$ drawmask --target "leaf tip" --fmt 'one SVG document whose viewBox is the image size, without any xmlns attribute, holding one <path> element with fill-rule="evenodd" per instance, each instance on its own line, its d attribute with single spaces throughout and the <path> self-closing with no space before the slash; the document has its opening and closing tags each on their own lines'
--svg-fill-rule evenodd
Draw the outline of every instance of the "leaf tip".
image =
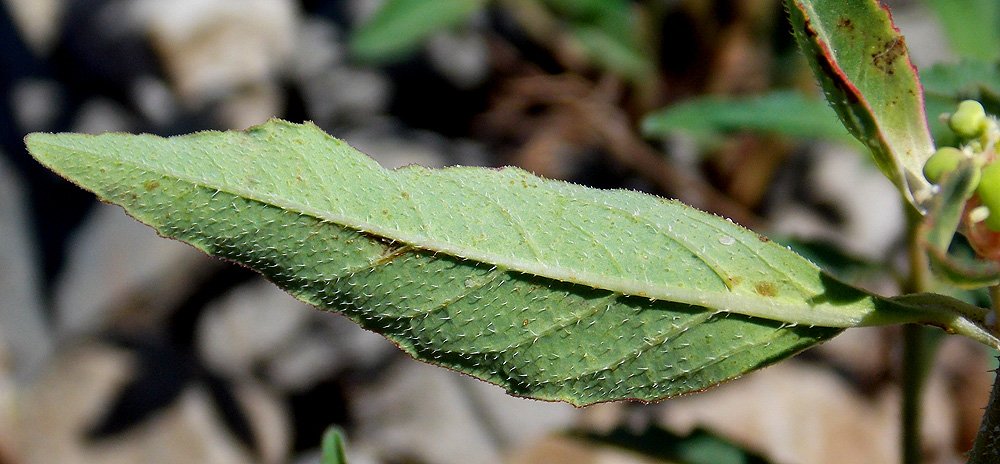
<svg viewBox="0 0 1000 464">
<path fill-rule="evenodd" d="M 23 140 L 30 155 L 41 163 L 49 152 L 46 147 L 51 145 L 59 136 L 59 134 L 39 132 L 35 132 L 25 136 Z"/>
</svg>

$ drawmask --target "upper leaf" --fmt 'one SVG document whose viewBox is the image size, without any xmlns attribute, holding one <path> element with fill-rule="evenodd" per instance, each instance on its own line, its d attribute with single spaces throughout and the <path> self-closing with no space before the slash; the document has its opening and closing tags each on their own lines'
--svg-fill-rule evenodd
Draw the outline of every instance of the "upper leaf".
<svg viewBox="0 0 1000 464">
<path fill-rule="evenodd" d="M 894 26 L 888 12 L 875 0 L 786 0 L 798 41 L 826 93 L 828 100 L 852 135 L 869 147 L 878 166 L 897 186 L 903 195 L 915 205 L 930 197 L 930 185 L 922 174 L 922 166 L 934 150 L 925 115 L 922 90 L 915 69 L 910 62 L 904 38 Z"/>
<path fill-rule="evenodd" d="M 775 361 L 837 334 L 842 326 L 927 321 L 996 344 L 980 328 L 983 317 L 975 308 L 941 313 L 894 303 L 838 282 L 801 257 L 733 223 L 672 201 L 630 191 L 602 191 L 536 177 L 517 168 L 492 169 L 461 167 L 436 170 L 413 166 L 390 171 L 313 126 L 276 121 L 241 132 L 208 132 L 166 139 L 148 135 L 33 134 L 25 140 L 36 159 L 160 231 L 212 254 L 250 266 L 307 303 L 346 314 L 365 327 L 384 334 L 413 356 L 494 382 L 519 395 L 582 404 L 628 398 L 651 400 L 702 389 Z"/>
</svg>

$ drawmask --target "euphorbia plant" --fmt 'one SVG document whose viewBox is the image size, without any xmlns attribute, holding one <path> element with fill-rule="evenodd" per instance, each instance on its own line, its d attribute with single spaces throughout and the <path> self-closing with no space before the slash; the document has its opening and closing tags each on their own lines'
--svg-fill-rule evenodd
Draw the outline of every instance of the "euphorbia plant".
<svg viewBox="0 0 1000 464">
<path fill-rule="evenodd" d="M 852 327 L 913 323 L 931 325 L 1000 348 L 993 312 L 931 291 L 935 278 L 970 287 L 997 284 L 996 265 L 990 260 L 961 261 L 946 250 L 964 219 L 966 234 L 976 238 L 981 225 L 996 231 L 997 192 L 995 122 L 966 104 L 951 119 L 956 132 L 970 140 L 960 149 L 935 151 L 928 129 L 920 85 L 906 48 L 888 13 L 874 0 L 786 0 L 795 32 L 831 103 L 850 133 L 870 149 L 876 164 L 896 186 L 910 213 L 911 279 L 905 296 L 882 297 L 839 281 L 797 254 L 729 221 L 672 201 L 631 191 L 603 191 L 540 178 L 516 168 L 492 169 L 459 167 L 436 170 L 412 166 L 390 171 L 314 126 L 274 120 L 243 132 L 208 132 L 170 138 L 141 135 L 32 134 L 25 141 L 37 160 L 167 235 L 211 254 L 252 267 L 298 298 L 323 309 L 341 312 L 367 328 L 384 334 L 412 356 L 499 384 L 515 395 L 580 404 L 629 399 L 651 401 L 701 390 L 780 360 Z M 973 238 L 983 256 L 995 247 Z"/>
</svg>

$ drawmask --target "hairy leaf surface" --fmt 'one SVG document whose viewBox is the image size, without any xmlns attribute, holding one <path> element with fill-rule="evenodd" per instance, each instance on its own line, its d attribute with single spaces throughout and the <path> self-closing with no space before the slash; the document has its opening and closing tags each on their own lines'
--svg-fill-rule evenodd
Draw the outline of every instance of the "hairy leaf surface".
<svg viewBox="0 0 1000 464">
<path fill-rule="evenodd" d="M 303 301 L 345 314 L 365 327 L 383 334 L 413 356 L 502 385 L 516 395 L 581 404 L 628 398 L 650 400 L 700 390 L 788 356 L 854 325 L 925 321 L 962 333 L 978 333 L 984 315 L 963 307 L 945 314 L 888 301 L 838 282 L 801 257 L 740 226 L 673 201 L 630 191 L 602 191 L 539 178 L 517 168 L 492 169 L 460 167 L 437 170 L 411 166 L 391 171 L 310 124 L 300 125 L 275 120 L 244 132 L 208 132 L 170 138 L 141 135 L 32 134 L 26 141 L 36 159 L 168 236 L 185 241 L 206 252 L 254 268 Z"/>
<path fill-rule="evenodd" d="M 930 197 L 930 185 L 921 173 L 923 165 L 934 150 L 925 115 L 922 89 L 915 70 L 910 61 L 904 38 L 894 26 L 888 11 L 875 0 L 786 0 L 796 37 L 833 107 L 848 130 L 871 150 L 877 165 L 911 202 L 917 204 Z"/>
</svg>

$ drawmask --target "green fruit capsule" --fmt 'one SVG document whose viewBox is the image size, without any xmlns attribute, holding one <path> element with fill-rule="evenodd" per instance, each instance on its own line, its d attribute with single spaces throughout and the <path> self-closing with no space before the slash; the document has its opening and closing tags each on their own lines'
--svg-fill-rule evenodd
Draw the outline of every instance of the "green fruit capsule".
<svg viewBox="0 0 1000 464">
<path fill-rule="evenodd" d="M 983 205 L 987 207 L 990 212 L 989 216 L 985 219 L 985 224 L 993 231 L 1000 232 L 1000 163 L 994 162 L 983 168 L 980 182 L 976 190 Z"/>
<path fill-rule="evenodd" d="M 949 119 L 949 126 L 955 133 L 964 138 L 974 138 L 979 136 L 985 131 L 988 121 L 984 108 L 980 103 L 974 100 L 965 100 L 960 103 L 957 110 Z"/>
<path fill-rule="evenodd" d="M 960 163 L 965 157 L 961 150 L 953 147 L 942 147 L 935 152 L 926 162 L 923 168 L 924 175 L 930 182 L 935 183 L 939 182 L 944 173 L 954 171 Z"/>
</svg>

